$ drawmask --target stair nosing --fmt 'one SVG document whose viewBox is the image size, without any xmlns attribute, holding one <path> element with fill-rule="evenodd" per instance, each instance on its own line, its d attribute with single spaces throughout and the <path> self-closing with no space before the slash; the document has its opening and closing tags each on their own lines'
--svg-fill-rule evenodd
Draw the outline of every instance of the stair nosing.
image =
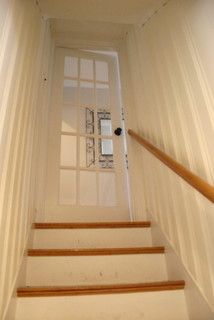
<svg viewBox="0 0 214 320">
<path fill-rule="evenodd" d="M 147 228 L 151 227 L 151 222 L 149 221 L 139 221 L 131 222 L 118 221 L 114 222 L 95 222 L 83 223 L 79 222 L 73 223 L 67 222 L 61 223 L 63 222 L 59 222 L 46 223 L 48 222 L 40 223 L 34 223 L 34 229 L 105 229 L 126 228 Z"/>
<path fill-rule="evenodd" d="M 185 281 L 181 280 L 174 281 L 169 281 L 155 282 L 127 284 L 102 285 L 78 286 L 64 286 L 42 287 L 24 287 L 18 288 L 17 293 L 17 297 L 26 297 L 59 296 L 87 295 L 104 294 L 131 293 L 144 292 L 160 291 L 179 290 L 183 290 L 185 286 Z"/>
<path fill-rule="evenodd" d="M 28 252 L 28 256 L 89 256 L 110 255 L 119 255 L 140 254 L 162 254 L 165 252 L 165 248 L 162 246 L 158 246 L 156 247 L 144 247 L 112 248 L 105 248 L 83 249 L 33 249 L 29 249 Z"/>
</svg>

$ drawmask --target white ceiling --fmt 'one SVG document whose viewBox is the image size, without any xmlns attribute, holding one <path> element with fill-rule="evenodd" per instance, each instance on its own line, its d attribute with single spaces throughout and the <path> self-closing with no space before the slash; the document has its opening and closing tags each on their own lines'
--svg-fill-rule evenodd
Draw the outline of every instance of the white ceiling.
<svg viewBox="0 0 214 320">
<path fill-rule="evenodd" d="M 53 18 L 69 19 L 77 21 L 87 21 L 106 22 L 126 24 L 132 24 L 141 22 L 147 16 L 154 10 L 158 8 L 166 0 L 38 0 L 40 8 L 43 14 L 48 17 Z"/>
<path fill-rule="evenodd" d="M 113 42 L 118 40 L 123 39 L 130 25 L 125 24 L 121 24 L 102 22 L 95 22 L 75 21 L 67 19 L 51 19 L 51 26 L 56 38 L 59 37 L 65 39 L 89 39 L 92 41 L 104 41 Z"/>
</svg>

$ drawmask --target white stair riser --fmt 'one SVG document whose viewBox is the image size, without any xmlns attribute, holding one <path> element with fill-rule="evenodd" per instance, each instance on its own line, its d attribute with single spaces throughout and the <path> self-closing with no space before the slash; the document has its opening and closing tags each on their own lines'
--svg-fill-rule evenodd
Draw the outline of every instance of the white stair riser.
<svg viewBox="0 0 214 320">
<path fill-rule="evenodd" d="M 151 232 L 150 228 L 136 228 L 130 229 L 79 229 L 75 230 L 69 229 L 36 229 L 34 232 L 34 236 L 33 247 L 36 248 L 93 248 L 112 247 L 151 246 L 152 242 L 151 237 Z"/>
<path fill-rule="evenodd" d="M 27 285 L 49 286 L 56 285 L 77 285 L 123 283 L 155 281 L 162 281 L 167 280 L 167 275 L 164 254 L 139 254 L 135 255 L 123 255 L 101 256 L 59 257 L 28 257 L 27 268 Z"/>
<path fill-rule="evenodd" d="M 93 320 L 97 319 L 102 320 L 188 320 L 183 289 L 176 291 L 150 292 L 141 293 L 119 294 L 84 296 L 52 297 L 18 298 L 16 320 L 69 320 L 73 319 L 78 320 Z"/>
</svg>

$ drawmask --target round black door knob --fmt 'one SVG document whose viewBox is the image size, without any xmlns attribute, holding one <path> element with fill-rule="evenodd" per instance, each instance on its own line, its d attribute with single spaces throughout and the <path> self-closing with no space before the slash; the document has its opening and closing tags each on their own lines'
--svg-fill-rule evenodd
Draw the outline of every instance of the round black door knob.
<svg viewBox="0 0 214 320">
<path fill-rule="evenodd" d="M 118 127 L 119 128 L 115 129 L 114 133 L 116 134 L 114 135 L 120 136 L 122 132 L 122 128 Z"/>
</svg>

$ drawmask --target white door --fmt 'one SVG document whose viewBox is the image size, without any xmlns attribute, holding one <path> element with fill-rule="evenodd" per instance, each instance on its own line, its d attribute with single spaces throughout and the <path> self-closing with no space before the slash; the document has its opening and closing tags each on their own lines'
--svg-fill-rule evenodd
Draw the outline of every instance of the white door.
<svg viewBox="0 0 214 320">
<path fill-rule="evenodd" d="M 53 81 L 52 100 L 50 119 L 50 124 L 46 197 L 46 218 L 55 220 L 60 219 L 81 221 L 129 219 L 128 199 L 127 192 L 123 135 L 117 136 L 113 133 L 117 127 L 121 127 L 121 117 L 118 80 L 114 57 L 74 50 L 57 48 L 56 53 Z"/>
</svg>

